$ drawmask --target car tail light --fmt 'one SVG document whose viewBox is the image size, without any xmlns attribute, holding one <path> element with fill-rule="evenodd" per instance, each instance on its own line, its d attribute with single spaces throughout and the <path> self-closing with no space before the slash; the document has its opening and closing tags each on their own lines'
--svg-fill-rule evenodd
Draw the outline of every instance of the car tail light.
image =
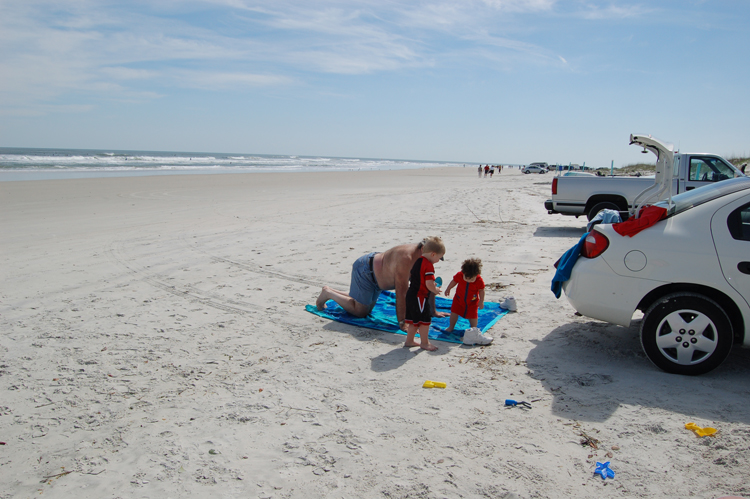
<svg viewBox="0 0 750 499">
<path fill-rule="evenodd" d="M 580 255 L 586 258 L 595 258 L 602 254 L 609 246 L 609 241 L 606 236 L 597 231 L 591 231 L 586 237 Z"/>
<path fill-rule="evenodd" d="M 558 181 L 558 177 L 554 177 L 552 183 L 552 195 L 557 195 L 557 189 Z"/>
</svg>

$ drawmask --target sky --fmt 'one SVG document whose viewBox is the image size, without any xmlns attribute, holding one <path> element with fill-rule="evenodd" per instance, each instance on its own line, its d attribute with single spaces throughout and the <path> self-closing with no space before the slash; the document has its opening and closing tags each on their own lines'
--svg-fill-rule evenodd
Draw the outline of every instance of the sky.
<svg viewBox="0 0 750 499">
<path fill-rule="evenodd" d="M 539 161 L 614 167 L 653 158 L 628 145 L 630 133 L 649 134 L 686 152 L 708 152 L 729 156 L 750 156 L 750 0 L 434 0 L 428 1 L 350 0 L 0 0 L 0 147 L 23 147 L 214 152 L 381 158 L 517 164 Z"/>
</svg>

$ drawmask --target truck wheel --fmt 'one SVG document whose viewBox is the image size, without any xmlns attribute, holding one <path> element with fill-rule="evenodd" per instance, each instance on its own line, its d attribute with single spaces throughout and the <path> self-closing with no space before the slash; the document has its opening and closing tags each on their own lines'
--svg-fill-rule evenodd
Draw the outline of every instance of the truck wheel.
<svg viewBox="0 0 750 499">
<path fill-rule="evenodd" d="M 593 206 L 586 216 L 590 222 L 596 215 L 600 211 L 604 209 L 609 209 L 617 211 L 621 210 L 618 206 L 612 202 L 599 202 Z"/>
<path fill-rule="evenodd" d="M 720 305 L 705 296 L 694 293 L 683 292 L 670 294 L 655 302 L 645 313 L 641 326 L 641 343 L 644 351 L 650 360 L 659 368 L 669 373 L 687 375 L 699 375 L 707 373 L 721 364 L 730 352 L 733 340 L 733 332 L 730 320 Z"/>
</svg>

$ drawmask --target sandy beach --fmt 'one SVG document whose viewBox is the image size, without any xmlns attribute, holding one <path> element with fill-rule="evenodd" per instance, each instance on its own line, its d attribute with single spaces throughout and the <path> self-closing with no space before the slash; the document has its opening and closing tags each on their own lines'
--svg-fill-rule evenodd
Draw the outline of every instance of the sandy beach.
<svg viewBox="0 0 750 499">
<path fill-rule="evenodd" d="M 627 329 L 578 316 L 563 297 L 557 301 L 549 288 L 555 260 L 584 234 L 586 220 L 547 214 L 544 208 L 553 175 L 524 175 L 514 169 L 484 180 L 470 167 L 377 172 L 190 175 L 0 183 L 0 498 L 177 498 L 181 497 L 344 498 L 471 498 L 750 497 L 750 351 L 736 348 L 720 369 L 698 378 L 670 375 L 655 369 L 640 349 L 637 319 Z M 466 257 L 481 257 L 489 302 L 513 295 L 519 306 L 490 329 L 495 343 L 483 348 L 436 342 L 436 353 L 403 348 L 404 336 L 335 323 L 305 312 L 325 284 L 347 290 L 352 262 L 361 255 L 430 236 L 441 235 L 448 251 L 435 270 L 447 283 Z M 690 422 L 719 429 L 717 436 L 700 438 L 683 426 Z M 593 473 L 597 462 L 609 461 L 617 477 L 605 480 Z M 504 407 L 507 398 L 531 402 L 531 410 Z M 422 389 L 426 379 L 447 382 L 446 389 Z"/>
</svg>

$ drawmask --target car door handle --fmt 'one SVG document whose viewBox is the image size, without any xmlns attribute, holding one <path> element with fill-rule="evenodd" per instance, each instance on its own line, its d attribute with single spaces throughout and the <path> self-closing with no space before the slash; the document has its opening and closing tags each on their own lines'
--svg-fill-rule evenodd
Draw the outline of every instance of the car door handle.
<svg viewBox="0 0 750 499">
<path fill-rule="evenodd" d="M 737 265 L 738 270 L 742 273 L 745 274 L 750 274 L 750 262 L 744 261 L 743 262 L 739 262 Z"/>
</svg>

